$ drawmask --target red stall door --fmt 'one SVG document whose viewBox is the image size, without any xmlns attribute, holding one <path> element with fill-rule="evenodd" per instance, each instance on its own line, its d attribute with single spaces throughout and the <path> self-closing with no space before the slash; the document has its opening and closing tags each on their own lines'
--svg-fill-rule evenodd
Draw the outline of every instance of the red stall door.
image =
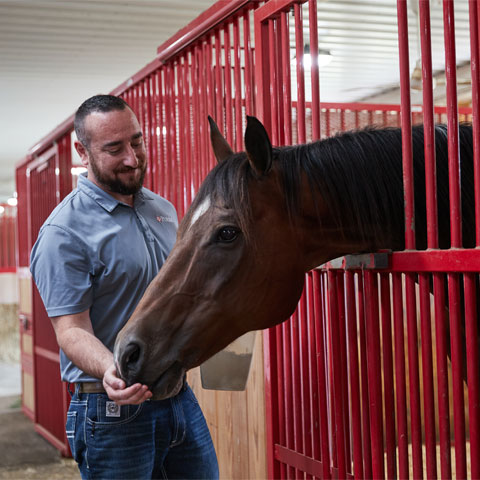
<svg viewBox="0 0 480 480">
<path fill-rule="evenodd" d="M 34 420 L 36 430 L 61 451 L 65 455 L 69 455 L 69 449 L 65 434 L 64 425 L 69 402 L 69 395 L 60 379 L 59 350 L 51 323 L 29 272 L 29 255 L 41 226 L 53 209 L 71 189 L 71 158 L 70 135 L 68 134 L 46 150 L 32 158 L 28 158 L 17 170 L 17 190 L 19 194 L 18 215 L 18 238 L 19 258 L 18 271 L 20 296 L 19 311 L 22 357 L 22 403 L 24 412 Z"/>
</svg>

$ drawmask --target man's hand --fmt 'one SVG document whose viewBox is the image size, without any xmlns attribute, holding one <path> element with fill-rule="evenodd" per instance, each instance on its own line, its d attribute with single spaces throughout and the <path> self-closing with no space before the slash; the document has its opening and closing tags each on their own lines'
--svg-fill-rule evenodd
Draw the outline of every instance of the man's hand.
<svg viewBox="0 0 480 480">
<path fill-rule="evenodd" d="M 152 391 L 148 390 L 148 386 L 137 383 L 126 388 L 126 384 L 122 379 L 118 377 L 114 363 L 105 371 L 103 378 L 103 385 L 107 393 L 108 397 L 118 405 L 136 404 L 140 404 L 152 397 Z"/>
</svg>

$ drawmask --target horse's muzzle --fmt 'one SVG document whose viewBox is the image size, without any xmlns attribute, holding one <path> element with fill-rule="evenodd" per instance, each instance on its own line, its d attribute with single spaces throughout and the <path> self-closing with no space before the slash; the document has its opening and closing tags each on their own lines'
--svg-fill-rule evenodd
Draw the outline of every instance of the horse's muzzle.
<svg viewBox="0 0 480 480">
<path fill-rule="evenodd" d="M 142 343 L 138 341 L 130 341 L 124 348 L 117 343 L 114 350 L 114 359 L 118 374 L 127 384 L 129 386 L 136 383 L 142 368 L 145 349 Z"/>
</svg>

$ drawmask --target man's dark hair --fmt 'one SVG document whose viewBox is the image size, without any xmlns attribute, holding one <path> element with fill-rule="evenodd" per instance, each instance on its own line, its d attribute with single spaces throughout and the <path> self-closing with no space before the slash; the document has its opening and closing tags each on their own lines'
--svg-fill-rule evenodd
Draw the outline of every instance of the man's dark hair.
<svg viewBox="0 0 480 480">
<path fill-rule="evenodd" d="M 118 110 L 124 110 L 131 107 L 121 98 L 111 95 L 96 95 L 91 97 L 83 102 L 75 113 L 74 124 L 74 128 L 78 141 L 87 148 L 89 145 L 89 139 L 85 130 L 85 118 L 93 112 L 101 112 L 103 113 Z"/>
</svg>

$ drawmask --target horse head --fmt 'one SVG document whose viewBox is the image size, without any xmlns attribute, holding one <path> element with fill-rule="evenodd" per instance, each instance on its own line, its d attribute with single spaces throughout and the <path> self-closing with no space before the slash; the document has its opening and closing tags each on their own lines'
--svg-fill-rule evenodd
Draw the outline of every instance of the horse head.
<svg viewBox="0 0 480 480">
<path fill-rule="evenodd" d="M 185 371 L 200 364 L 248 331 L 266 328 L 286 320 L 294 311 L 303 288 L 305 265 L 298 231 L 289 219 L 281 177 L 273 161 L 273 150 L 268 136 L 262 124 L 255 117 L 248 117 L 244 140 L 246 152 L 234 153 L 210 117 L 211 142 L 218 164 L 208 175 L 179 227 L 176 244 L 159 273 L 149 286 L 133 314 L 117 337 L 114 356 L 118 372 L 129 385 L 138 382 L 149 385 L 156 398 L 166 398 L 174 395 L 180 390 Z"/>
</svg>

